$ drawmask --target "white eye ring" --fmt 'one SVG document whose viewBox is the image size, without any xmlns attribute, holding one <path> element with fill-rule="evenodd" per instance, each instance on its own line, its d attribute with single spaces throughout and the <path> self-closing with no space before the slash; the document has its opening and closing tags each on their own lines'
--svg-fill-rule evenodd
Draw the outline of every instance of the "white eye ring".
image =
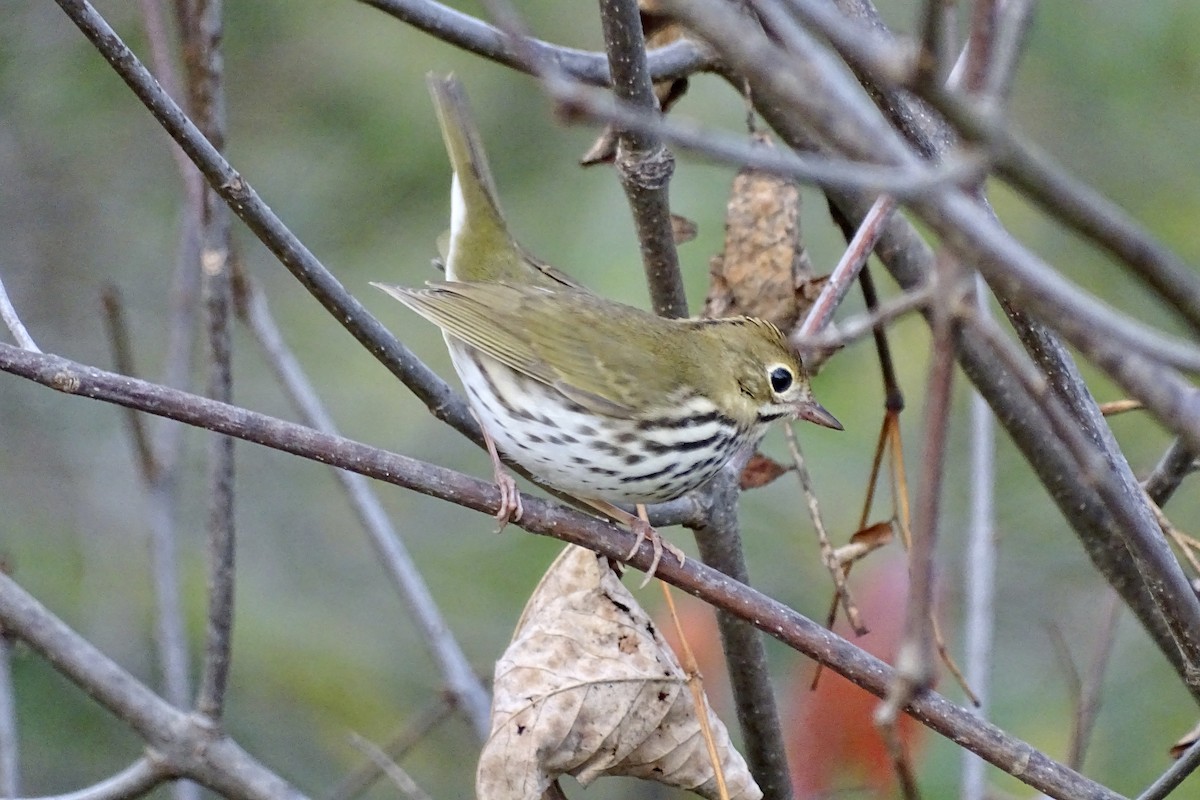
<svg viewBox="0 0 1200 800">
<path fill-rule="evenodd" d="M 769 382 L 773 391 L 777 394 L 782 394 L 792 387 L 795 380 L 795 376 L 792 370 L 786 366 L 781 364 L 769 366 L 768 375 Z"/>
</svg>

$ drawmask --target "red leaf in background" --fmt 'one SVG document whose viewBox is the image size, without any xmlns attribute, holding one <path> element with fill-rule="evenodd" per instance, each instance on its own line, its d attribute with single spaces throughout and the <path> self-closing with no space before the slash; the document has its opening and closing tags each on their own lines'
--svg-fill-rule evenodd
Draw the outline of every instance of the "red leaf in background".
<svg viewBox="0 0 1200 800">
<path fill-rule="evenodd" d="M 821 796 L 840 788 L 852 787 L 875 792 L 879 797 L 892 796 L 896 789 L 895 777 L 882 739 L 872 720 L 880 700 L 830 670 L 825 670 L 815 691 L 809 689 L 814 665 L 807 661 L 797 668 L 784 692 L 785 701 L 784 732 L 795 792 L 798 798 Z M 852 590 L 870 633 L 855 638 L 840 620 L 834 630 L 874 655 L 891 664 L 902 637 L 908 584 L 906 563 L 901 556 L 864 561 L 855 572 Z M 909 758 L 914 761 L 924 736 L 924 728 L 907 716 L 902 714 L 897 726 Z"/>
</svg>

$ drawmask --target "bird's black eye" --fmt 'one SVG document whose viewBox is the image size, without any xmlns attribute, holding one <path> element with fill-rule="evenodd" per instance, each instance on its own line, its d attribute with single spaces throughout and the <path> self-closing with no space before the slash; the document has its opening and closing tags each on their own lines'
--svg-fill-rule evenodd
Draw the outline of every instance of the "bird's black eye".
<svg viewBox="0 0 1200 800">
<path fill-rule="evenodd" d="M 772 368 L 769 373 L 769 378 L 772 389 L 776 394 L 781 394 L 787 391 L 793 384 L 794 380 L 794 376 L 791 370 L 784 366 L 779 365 Z"/>
</svg>

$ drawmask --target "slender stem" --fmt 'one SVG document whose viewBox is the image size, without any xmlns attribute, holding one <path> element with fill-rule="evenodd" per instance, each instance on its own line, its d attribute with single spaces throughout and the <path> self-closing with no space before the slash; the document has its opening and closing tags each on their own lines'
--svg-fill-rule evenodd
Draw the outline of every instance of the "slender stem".
<svg viewBox="0 0 1200 800">
<path fill-rule="evenodd" d="M 128 800 L 146 795 L 168 780 L 170 776 L 161 765 L 144 756 L 114 775 L 82 789 L 58 795 L 42 796 L 25 800 Z"/>
<path fill-rule="evenodd" d="M 1180 439 L 1176 439 L 1170 446 L 1152 472 L 1144 482 L 1144 488 L 1152 500 L 1161 508 L 1172 496 L 1187 475 L 1197 470 L 1198 451 L 1188 446 Z"/>
<path fill-rule="evenodd" d="M 978 699 L 977 712 L 986 719 L 990 706 L 994 638 L 997 550 L 994 507 L 996 482 L 995 461 L 995 422 L 986 400 L 979 392 L 972 392 L 970 405 L 970 511 L 962 584 L 966 597 L 965 642 L 965 677 Z M 963 752 L 961 800 L 984 800 L 987 790 L 985 764 L 972 753 Z M 976 276 L 976 296 L 979 315 L 989 314 L 982 290 L 982 280 Z"/>
<path fill-rule="evenodd" d="M 653 308 L 658 315 L 679 318 L 688 316 L 686 296 L 684 292 L 672 227 L 668 193 L 669 181 L 674 168 L 674 159 L 655 134 L 622 128 L 619 132 L 615 164 L 632 211 Z M 658 108 L 646 61 L 645 42 L 636 0 L 600 0 L 601 19 L 616 98 L 636 108 L 650 111 Z"/>
<path fill-rule="evenodd" d="M 592 85 L 608 85 L 610 80 L 608 59 L 605 54 L 573 49 L 530 38 L 517 47 L 506 32 L 469 15 L 432 0 L 358 0 L 434 37 L 485 58 L 526 73 L 535 73 L 535 63 L 551 64 L 559 71 Z M 648 55 L 648 70 L 652 80 L 665 80 L 683 77 L 708 68 L 711 62 L 709 54 L 693 42 L 681 39 Z M 529 48 L 533 51 L 534 63 L 527 57 Z"/>
<path fill-rule="evenodd" d="M 379 748 L 391 761 L 400 761 L 413 748 L 424 740 L 433 730 L 450 716 L 454 709 L 453 704 L 444 697 L 422 711 L 415 719 L 408 722 L 402 730 Z M 384 773 L 373 760 L 367 760 L 359 767 L 344 776 L 327 796 L 325 800 L 354 800 L 369 789 Z"/>
<path fill-rule="evenodd" d="M 197 711 L 215 725 L 221 724 L 230 667 L 235 585 L 234 464 L 233 439 L 219 435 L 208 437 L 208 479 L 209 483 L 207 537 L 208 561 L 208 606 L 204 651 L 196 703 Z M 201 222 L 203 291 L 209 397 L 222 403 L 232 401 L 232 342 L 231 338 L 232 292 L 230 256 L 231 244 L 231 218 L 228 209 L 211 190 L 204 193 Z M 223 0 L 190 0 L 180 22 L 186 81 L 191 110 L 201 133 L 220 152 L 226 139 L 224 77 L 220 45 L 223 35 Z"/>
<path fill-rule="evenodd" d="M 136 367 L 122 299 L 119 289 L 110 283 L 102 289 L 101 298 L 104 311 L 104 319 L 116 372 L 135 376 L 141 372 Z M 146 482 L 150 483 L 158 479 L 160 471 L 145 423 L 145 416 L 129 408 L 125 415 L 128 429 L 137 459 L 139 470 Z"/>
<path fill-rule="evenodd" d="M 16 709 L 16 700 L 11 667 L 12 642 L 0 624 L 0 798 L 15 798 L 19 796 L 20 779 L 19 756 L 19 733 Z"/>
<path fill-rule="evenodd" d="M 745 742 L 745 755 L 749 769 L 766 797 L 790 800 L 792 791 L 778 709 L 771 683 L 765 643 L 759 632 L 748 621 L 718 609 L 717 620 L 738 719 Z M 739 470 L 730 465 L 725 468 L 710 485 L 710 505 L 705 526 L 695 529 L 697 547 L 704 564 L 742 583 L 750 582 L 741 539 L 737 508 Z"/>
<path fill-rule="evenodd" d="M 1157 779 L 1142 794 L 1138 795 L 1137 800 L 1164 800 L 1189 776 L 1200 766 L 1200 741 L 1194 744 Z"/>
<path fill-rule="evenodd" d="M 36 352 L 41 352 L 20 318 L 8 295 L 0 275 L 0 320 L 10 332 L 18 346 Z"/>
<path fill-rule="evenodd" d="M 604 122 L 630 130 L 654 135 L 682 151 L 712 162 L 759 169 L 819 186 L 876 193 L 883 192 L 906 200 L 928 193 L 933 187 L 943 184 L 955 184 L 979 179 L 987 160 L 970 154 L 949 158 L 944 166 L 924 165 L 913 168 L 882 167 L 820 154 L 800 154 L 789 149 L 761 147 L 741 136 L 703 129 L 687 121 L 673 121 L 654 111 L 636 108 L 614 98 L 606 91 L 565 80 L 548 79 L 543 81 L 543 88 L 558 104 L 567 122 Z"/>
<path fill-rule="evenodd" d="M 811 336 L 819 333 L 832 321 L 833 314 L 865 266 L 868 259 L 897 205 L 894 198 L 885 195 L 879 197 L 849 243 L 847 248 L 807 315 L 799 330 L 800 336 Z"/>
</svg>

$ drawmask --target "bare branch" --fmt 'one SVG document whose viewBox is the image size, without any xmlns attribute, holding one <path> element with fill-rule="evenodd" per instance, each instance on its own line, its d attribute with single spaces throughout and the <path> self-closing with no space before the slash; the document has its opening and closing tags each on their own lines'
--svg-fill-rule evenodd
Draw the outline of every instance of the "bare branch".
<svg viewBox="0 0 1200 800">
<path fill-rule="evenodd" d="M 858 229 L 818 297 L 814 302 L 798 331 L 799 336 L 810 336 L 818 334 L 832 321 L 833 314 L 866 264 L 896 206 L 895 199 L 885 195 L 878 198 L 863 223 Z"/>
<path fill-rule="evenodd" d="M 1167 450 L 1158 464 L 1144 482 L 1144 489 L 1157 506 L 1163 507 L 1186 477 L 1197 470 L 1198 450 L 1188 446 L 1180 439 L 1176 439 Z"/>
<path fill-rule="evenodd" d="M 448 470 L 243 409 L 82 365 L 57 356 L 32 353 L 0 342 L 0 369 L 64 392 L 141 409 L 366 475 L 492 515 L 501 505 L 496 486 Z M 0 621 L 141 734 L 152 745 L 163 742 L 174 726 L 188 728 L 185 716 L 162 701 L 58 621 L 47 622 L 48 613 L 9 579 L 0 576 Z M 787 607 L 691 558 L 684 565 L 666 558 L 655 575 L 752 624 L 800 652 L 823 663 L 879 697 L 884 695 L 895 674 L 892 668 Z M 926 690 L 903 709 L 924 724 L 1004 769 L 1021 772 L 1016 778 L 1055 797 L 1091 796 L 1103 800 L 1117 800 L 1118 795 L 1074 772 L 934 692 Z M 625 560 L 635 534 L 541 498 L 525 496 L 521 528 L 583 546 L 615 560 Z M 224 737 L 203 744 L 193 742 L 206 766 L 217 758 L 221 766 L 243 776 L 249 757 Z M 647 541 L 627 563 L 645 571 L 654 559 L 653 547 Z M 186 774 L 209 786 L 214 774 L 194 767 Z M 732 503 L 713 503 L 732 514 Z"/>
<path fill-rule="evenodd" d="M 915 170 L 877 166 L 813 154 L 799 154 L 792 150 L 757 146 L 746 138 L 703 129 L 687 120 L 668 119 L 662 115 L 633 108 L 615 99 L 602 90 L 560 80 L 545 80 L 543 86 L 548 95 L 560 105 L 568 122 L 579 120 L 610 123 L 631 130 L 655 135 L 682 151 L 708 161 L 758 169 L 818 186 L 874 193 L 887 193 L 901 199 L 910 199 L 927 193 L 938 184 L 954 184 L 977 179 L 986 165 L 984 159 L 971 156 L 949 160 L 945 166 L 922 166 Z"/>
<path fill-rule="evenodd" d="M 429 706 L 380 749 L 391 761 L 400 761 L 407 752 L 419 743 L 438 725 L 450 716 L 454 709 L 454 705 L 445 698 L 441 698 L 434 704 Z M 371 786 L 384 773 L 375 761 L 369 760 L 360 767 L 349 773 L 331 791 L 326 800 L 353 800 L 368 790 Z"/>
<path fill-rule="evenodd" d="M 392 782 L 402 795 L 410 800 L 431 800 L 428 794 L 417 784 L 415 780 L 377 745 L 364 737 L 356 734 L 352 736 L 352 744 L 373 762 Z"/>
<path fill-rule="evenodd" d="M 109 284 L 103 287 L 101 294 L 105 326 L 107 331 L 115 369 L 122 374 L 137 375 L 141 373 L 136 367 L 121 295 L 116 285 Z M 125 416 L 140 472 L 147 485 L 157 480 L 161 472 L 144 422 L 145 418 L 137 411 L 129 409 Z"/>
<path fill-rule="evenodd" d="M 1190 775 L 1200 766 L 1200 741 L 1194 744 L 1157 779 L 1143 793 L 1138 796 L 1136 800 L 1163 800 L 1167 797 Z"/>
<path fill-rule="evenodd" d="M 66 625 L 6 575 L 0 574 L 0 620 L 11 634 L 19 638 L 104 707 L 136 731 L 156 753 L 164 774 L 187 776 L 218 792 L 254 800 L 303 800 L 303 796 L 248 755 L 229 738 L 218 735 L 196 718 L 171 706 Z"/>
<path fill-rule="evenodd" d="M 16 700 L 11 667 L 12 642 L 0 625 L 0 797 L 13 798 L 18 797 L 20 782 L 19 753 L 19 734 L 16 710 Z"/>
<path fill-rule="evenodd" d="M 777 703 L 773 692 L 764 639 L 746 617 L 739 618 L 719 608 L 717 621 L 738 719 L 745 742 L 745 754 L 750 770 L 765 796 L 787 800 L 793 796 Z M 696 544 L 704 564 L 742 583 L 749 583 L 749 574 L 743 550 L 737 508 L 741 464 L 737 459 L 725 467 L 709 485 L 707 493 L 708 508 L 704 525 L 695 529 Z"/>
<path fill-rule="evenodd" d="M 608 60 L 604 54 L 563 47 L 535 39 L 525 39 L 518 48 L 507 33 L 480 20 L 432 0 L 359 0 L 364 3 L 448 43 L 519 71 L 534 74 L 536 64 L 552 65 L 555 70 L 592 85 L 608 85 L 610 81 Z M 712 59 L 693 42 L 681 40 L 648 54 L 647 65 L 652 81 L 679 78 L 710 68 Z M 536 59 L 532 64 L 523 48 L 530 48 Z"/>
<path fill-rule="evenodd" d="M 121 771 L 105 779 L 85 788 L 59 795 L 24 798 L 24 800 L 129 800 L 145 795 L 172 777 L 161 764 L 148 757 L 143 757 Z M 12 798 L 17 795 L 5 795 Z"/>
<path fill-rule="evenodd" d="M 687 301 L 682 282 L 670 213 L 668 187 L 674 168 L 674 159 L 655 134 L 619 128 L 615 164 L 633 215 L 653 309 L 661 316 L 682 318 L 688 316 Z M 647 66 L 644 36 L 636 0 L 600 0 L 600 11 L 615 96 L 635 108 L 652 111 L 658 108 Z"/>
<path fill-rule="evenodd" d="M 0 275 L 0 319 L 5 325 L 13 337 L 18 346 L 36 352 L 41 352 L 24 325 L 20 318 L 7 293 Z"/>
<path fill-rule="evenodd" d="M 196 703 L 197 711 L 219 728 L 222 718 L 231 657 L 234 593 L 234 463 L 233 440 L 222 435 L 208 438 L 208 480 L 209 484 L 207 534 L 208 566 L 207 577 L 208 603 L 204 651 Z M 212 191 L 204 192 L 199 223 L 202 246 L 199 264 L 202 274 L 208 370 L 207 394 L 216 401 L 229 402 L 232 396 L 231 289 L 230 263 L 231 221 L 229 210 Z M 220 44 L 223 37 L 223 9 L 221 0 L 194 0 L 180 5 L 180 27 L 186 84 L 190 110 L 202 135 L 220 152 L 226 140 L 226 117 L 223 62 Z"/>
<path fill-rule="evenodd" d="M 978 699 L 978 713 L 986 719 L 990 706 L 994 637 L 997 552 L 994 505 L 996 485 L 995 458 L 995 422 L 985 399 L 980 393 L 973 391 L 970 406 L 970 455 L 971 463 L 970 516 L 962 584 L 966 595 L 965 648 L 965 677 Z M 986 775 L 983 762 L 972 754 L 963 752 L 963 800 L 984 800 L 986 793 Z M 976 274 L 975 298 L 979 315 L 988 315 L 982 279 Z"/>
</svg>

